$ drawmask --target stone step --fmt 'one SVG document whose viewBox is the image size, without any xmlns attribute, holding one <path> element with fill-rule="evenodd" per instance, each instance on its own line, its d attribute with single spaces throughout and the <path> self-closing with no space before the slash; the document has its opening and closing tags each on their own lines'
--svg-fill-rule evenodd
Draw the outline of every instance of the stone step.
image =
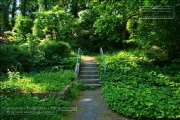
<svg viewBox="0 0 180 120">
<path fill-rule="evenodd" d="M 82 64 L 99 64 L 95 61 L 84 61 L 82 62 L 80 63 Z"/>
<path fill-rule="evenodd" d="M 80 75 L 98 75 L 98 71 L 82 71 L 81 70 Z"/>
<path fill-rule="evenodd" d="M 91 59 L 87 60 L 82 61 L 84 62 L 97 62 L 97 60 Z"/>
<path fill-rule="evenodd" d="M 98 67 L 80 67 L 80 71 L 97 71 Z"/>
<path fill-rule="evenodd" d="M 95 88 L 96 89 L 97 89 L 101 88 L 101 84 L 83 84 L 83 86 L 91 86 Z"/>
<path fill-rule="evenodd" d="M 81 79 L 82 83 L 85 84 L 99 84 L 100 80 L 101 79 Z"/>
<path fill-rule="evenodd" d="M 100 65 L 96 63 L 87 63 L 83 62 L 82 64 L 81 62 L 81 67 L 98 67 Z"/>
<path fill-rule="evenodd" d="M 101 77 L 98 75 L 81 75 L 80 73 L 80 77 L 79 75 L 80 79 L 99 79 Z"/>
<path fill-rule="evenodd" d="M 98 83 L 100 83 L 100 77 L 98 73 L 98 68 L 99 64 L 95 60 L 91 59 L 91 60 L 82 61 L 80 65 L 80 73 L 79 78 L 81 79 L 83 86 L 91 86 L 95 88 L 100 88 L 101 86 L 102 85 Z"/>
</svg>

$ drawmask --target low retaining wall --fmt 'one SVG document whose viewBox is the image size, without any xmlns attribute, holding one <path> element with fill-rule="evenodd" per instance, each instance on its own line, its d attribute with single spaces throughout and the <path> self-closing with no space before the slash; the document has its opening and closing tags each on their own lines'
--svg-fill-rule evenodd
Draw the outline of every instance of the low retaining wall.
<svg viewBox="0 0 180 120">
<path fill-rule="evenodd" d="M 7 92 L 1 92 L 1 94 L 4 94 L 8 96 L 13 96 L 15 94 L 19 96 L 17 97 L 21 97 L 21 95 L 26 94 L 31 94 L 33 96 L 37 96 L 39 98 L 51 97 L 56 98 L 67 99 L 69 97 L 71 85 L 66 85 L 68 86 L 65 86 L 63 90 L 55 92 L 23 92 L 19 91 Z"/>
</svg>

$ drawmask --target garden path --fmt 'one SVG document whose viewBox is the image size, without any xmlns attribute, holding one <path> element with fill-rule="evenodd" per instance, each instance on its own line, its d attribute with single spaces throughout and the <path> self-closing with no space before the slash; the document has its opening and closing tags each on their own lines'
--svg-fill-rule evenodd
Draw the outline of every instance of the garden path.
<svg viewBox="0 0 180 120">
<path fill-rule="evenodd" d="M 103 99 L 103 97 L 100 89 L 95 89 L 97 90 L 92 90 L 82 91 L 80 97 L 72 103 L 74 105 L 72 106 L 77 106 L 77 111 L 75 112 L 71 112 L 66 120 L 133 120 L 128 118 L 123 117 L 109 109 L 106 105 Z"/>
<path fill-rule="evenodd" d="M 70 112 L 69 115 L 64 118 L 64 120 L 133 120 L 128 118 L 123 117 L 109 109 L 106 105 L 104 101 L 103 96 L 101 92 L 101 89 L 96 89 L 94 90 L 90 90 L 82 91 L 79 97 L 72 103 L 72 107 L 77 106 L 77 111 L 75 112 Z M 85 60 L 89 60 L 94 59 L 94 57 L 86 57 Z M 83 59 L 84 61 L 84 58 Z"/>
</svg>

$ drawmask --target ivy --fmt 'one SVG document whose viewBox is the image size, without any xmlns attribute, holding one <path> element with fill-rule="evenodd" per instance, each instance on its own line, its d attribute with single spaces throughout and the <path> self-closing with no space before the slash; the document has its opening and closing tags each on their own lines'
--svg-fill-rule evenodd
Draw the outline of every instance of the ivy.
<svg viewBox="0 0 180 120">
<path fill-rule="evenodd" d="M 179 71 L 180 67 L 175 63 L 179 60 L 172 61 L 175 65 L 171 64 L 164 67 L 158 67 L 152 64 L 150 59 L 146 57 L 145 53 L 143 57 L 142 54 L 136 55 L 129 51 L 123 51 L 110 55 L 106 55 L 105 57 L 107 68 L 106 81 L 103 82 L 102 90 L 106 104 L 119 113 L 124 115 L 130 117 L 138 119 L 162 119 L 166 118 L 171 119 L 179 119 L 180 117 L 179 110 L 180 112 L 180 106 L 179 91 L 180 86 L 179 75 Z M 100 65 L 99 71 L 102 76 L 103 74 L 103 66 Z M 169 72 L 169 69 L 173 69 L 173 72 Z"/>
</svg>

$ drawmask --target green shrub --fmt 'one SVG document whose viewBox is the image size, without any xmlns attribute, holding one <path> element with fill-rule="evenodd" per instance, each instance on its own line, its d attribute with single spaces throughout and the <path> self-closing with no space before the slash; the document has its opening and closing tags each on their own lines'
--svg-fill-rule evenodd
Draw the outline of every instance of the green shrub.
<svg viewBox="0 0 180 120">
<path fill-rule="evenodd" d="M 26 41 L 27 36 L 26 36 L 27 34 L 32 32 L 31 26 L 32 28 L 33 24 L 33 19 L 29 18 L 31 17 L 25 16 L 24 16 L 20 14 L 21 15 L 16 16 L 16 23 L 12 31 L 13 35 L 13 41 L 20 43 L 25 43 Z"/>
<path fill-rule="evenodd" d="M 36 46 L 35 51 L 31 50 L 31 49 L 28 43 L 23 45 L 9 44 L 0 46 L 0 71 L 4 73 L 6 73 L 8 69 L 11 71 L 30 72 L 35 71 L 40 72 L 38 71 L 50 70 L 55 71 L 53 70 L 69 69 L 73 69 L 74 65 L 76 60 L 72 57 L 69 57 L 71 53 L 70 48 L 70 47 L 67 43 L 61 42 L 53 42 L 51 43 L 47 43 L 40 47 L 38 46 Z M 43 53 L 45 53 L 45 58 L 43 57 Z M 54 68 L 58 68 L 59 69 L 54 69 Z"/>
<path fill-rule="evenodd" d="M 28 92 L 35 91 L 59 91 L 63 89 L 66 85 L 71 84 L 72 81 L 75 77 L 74 72 L 69 70 L 64 70 L 66 71 L 48 72 L 44 72 L 33 74 L 34 73 L 28 74 L 23 73 L 25 74 L 20 75 L 19 72 L 8 72 L 8 79 L 3 81 L 1 84 L 0 89 L 4 91 L 30 91 Z"/>
<path fill-rule="evenodd" d="M 82 84 L 79 80 L 77 83 L 72 83 L 70 90 L 70 98 L 72 99 L 76 98 L 79 94 L 81 90 L 82 86 Z"/>
<path fill-rule="evenodd" d="M 75 61 L 76 63 L 76 58 L 74 57 L 62 58 L 58 57 L 54 57 L 54 58 L 50 60 L 51 59 L 46 60 L 48 59 L 35 59 L 34 58 L 33 63 L 31 67 L 31 71 L 39 72 L 44 71 L 53 71 L 66 70 L 70 70 L 74 69 Z"/>
<path fill-rule="evenodd" d="M 1 45 L 0 48 L 0 71 L 3 72 L 7 72 L 8 69 L 12 70 L 15 71 L 13 70 L 18 70 L 22 71 L 26 69 L 29 69 L 30 68 L 30 64 L 29 63 L 31 59 L 30 58 L 30 54 L 27 49 L 23 48 L 25 49 L 20 48 L 20 46 L 12 44 L 9 44 L 5 45 Z"/>
<path fill-rule="evenodd" d="M 9 68 L 16 66 L 17 66 L 18 62 L 17 64 L 17 60 L 16 56 L 13 56 L 19 51 L 17 46 L 13 45 L 1 45 L 0 48 L 0 65 L 1 63 L 0 68 L 1 71 L 5 71 Z"/>
<path fill-rule="evenodd" d="M 64 42 L 60 42 L 54 41 L 55 42 L 52 42 L 48 43 L 50 42 L 45 43 L 42 47 L 45 54 L 45 58 L 48 59 L 52 59 L 56 57 L 57 56 L 62 58 L 70 56 L 70 51 L 71 53 L 70 49 L 70 45 L 69 44 Z"/>
</svg>

